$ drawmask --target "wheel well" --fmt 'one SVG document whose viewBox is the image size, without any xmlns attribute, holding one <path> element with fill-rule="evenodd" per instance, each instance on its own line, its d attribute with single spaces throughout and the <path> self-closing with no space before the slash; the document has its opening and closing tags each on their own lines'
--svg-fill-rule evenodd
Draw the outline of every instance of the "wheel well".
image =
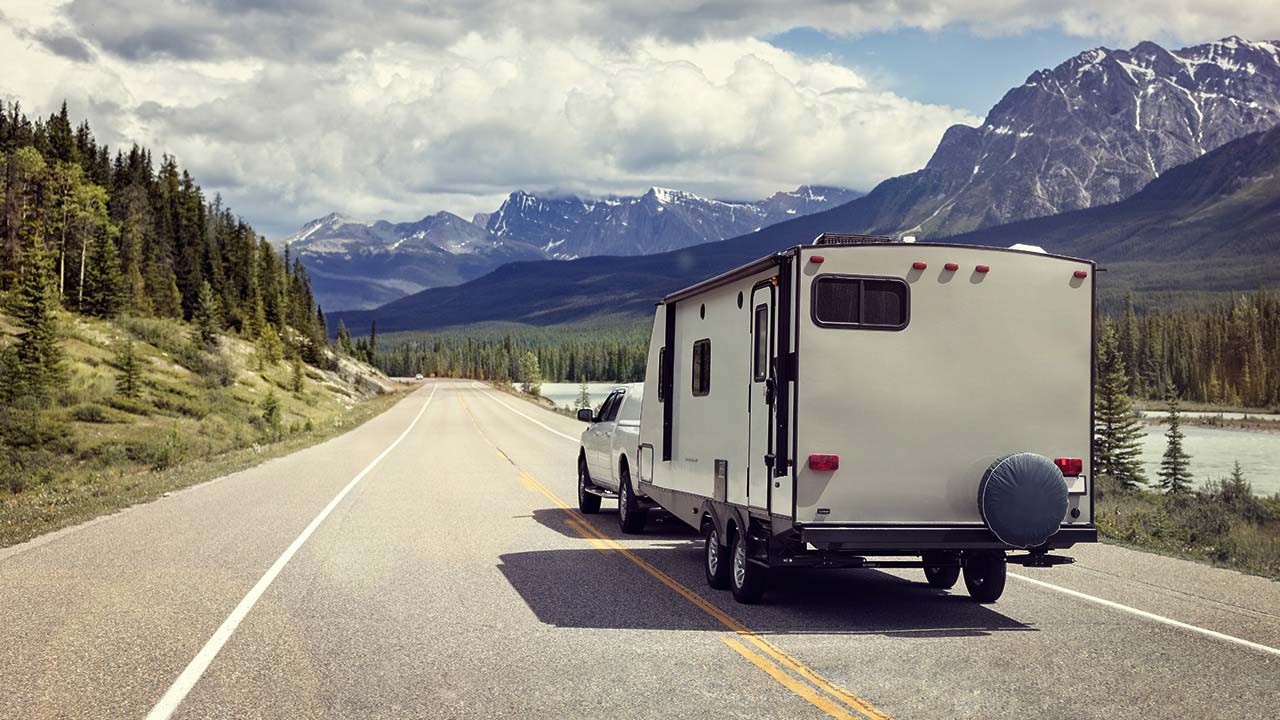
<svg viewBox="0 0 1280 720">
<path fill-rule="evenodd" d="M 581 447 L 580 448 L 578 458 L 581 461 L 585 461 L 585 448 Z"/>
<path fill-rule="evenodd" d="M 736 518 L 731 518 L 726 522 L 725 540 L 724 545 L 731 548 L 736 539 L 739 530 Z"/>
<path fill-rule="evenodd" d="M 715 521 L 710 512 L 704 512 L 701 519 L 700 526 L 700 531 L 703 535 L 707 533 L 709 527 L 714 526 Z"/>
<path fill-rule="evenodd" d="M 629 473 L 629 466 L 627 458 L 625 454 L 620 455 L 619 468 L 619 474 L 625 472 Z"/>
</svg>

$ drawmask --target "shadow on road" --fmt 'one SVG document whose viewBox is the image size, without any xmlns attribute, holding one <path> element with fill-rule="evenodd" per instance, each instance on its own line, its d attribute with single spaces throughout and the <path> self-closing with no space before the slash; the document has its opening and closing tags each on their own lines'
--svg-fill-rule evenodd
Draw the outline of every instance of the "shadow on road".
<svg viewBox="0 0 1280 720">
<path fill-rule="evenodd" d="M 700 541 L 700 537 L 696 531 L 664 510 L 656 509 L 649 512 L 643 537 L 650 540 L 667 538 Z M 568 513 L 559 508 L 542 508 L 534 510 L 530 517 L 538 523 L 563 535 L 576 539 L 583 537 L 567 523 Z M 634 537 L 623 534 L 619 528 L 616 508 L 602 507 L 599 514 L 584 516 L 597 531 L 610 538 L 619 539 Z"/>
<path fill-rule="evenodd" d="M 703 579 L 701 544 L 695 532 L 670 516 L 665 523 L 653 523 L 639 539 L 662 544 L 658 547 L 627 547 L 634 554 L 759 632 L 787 634 L 875 634 L 906 638 L 971 637 L 1010 631 L 1036 631 L 1033 627 L 1007 617 L 991 607 L 972 603 L 961 588 L 948 592 L 933 590 L 922 579 L 915 581 L 873 570 L 820 570 L 782 569 L 773 571 L 769 591 L 762 606 L 738 606 L 728 593 L 709 589 Z M 682 630 L 724 630 L 723 626 L 658 581 L 620 553 L 585 549 L 519 552 L 502 555 L 498 568 L 543 623 L 559 627 Z M 551 508 L 534 511 L 533 520 L 577 540 L 582 538 L 565 523 L 566 512 Z M 638 538 L 619 534 L 613 516 L 592 516 L 593 524 L 606 535 L 624 540 Z"/>
</svg>

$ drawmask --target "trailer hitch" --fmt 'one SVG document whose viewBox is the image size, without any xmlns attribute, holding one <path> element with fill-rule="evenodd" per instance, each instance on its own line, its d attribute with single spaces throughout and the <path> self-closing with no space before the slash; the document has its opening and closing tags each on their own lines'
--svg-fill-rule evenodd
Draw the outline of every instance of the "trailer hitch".
<svg viewBox="0 0 1280 720">
<path fill-rule="evenodd" d="M 1052 555 L 1045 551 L 1031 551 L 1026 554 L 1007 556 L 1006 561 L 1012 564 L 1017 564 L 1027 567 L 1045 568 L 1060 565 L 1071 564 L 1075 562 L 1074 557 Z"/>
</svg>

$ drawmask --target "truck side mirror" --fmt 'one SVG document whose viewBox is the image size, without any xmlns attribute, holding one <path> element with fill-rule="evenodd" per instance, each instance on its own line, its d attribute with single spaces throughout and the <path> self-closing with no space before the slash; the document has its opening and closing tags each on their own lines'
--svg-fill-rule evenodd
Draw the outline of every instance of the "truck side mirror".
<svg viewBox="0 0 1280 720">
<path fill-rule="evenodd" d="M 594 423 L 594 414 L 592 410 L 588 408 L 582 408 L 577 411 L 577 419 L 583 422 L 590 423 Z"/>
</svg>

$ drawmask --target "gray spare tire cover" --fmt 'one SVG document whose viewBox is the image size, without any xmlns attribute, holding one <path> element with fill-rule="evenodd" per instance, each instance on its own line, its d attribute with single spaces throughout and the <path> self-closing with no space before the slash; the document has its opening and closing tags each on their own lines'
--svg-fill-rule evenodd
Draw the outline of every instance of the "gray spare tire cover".
<svg viewBox="0 0 1280 720">
<path fill-rule="evenodd" d="M 1059 468 L 1046 457 L 1031 453 L 1018 453 L 997 459 L 985 472 L 978 489 L 978 505 L 982 519 L 1002 543 L 1019 548 L 1039 547 L 1058 531 L 1068 507 L 1068 492 L 1066 482 Z"/>
</svg>

